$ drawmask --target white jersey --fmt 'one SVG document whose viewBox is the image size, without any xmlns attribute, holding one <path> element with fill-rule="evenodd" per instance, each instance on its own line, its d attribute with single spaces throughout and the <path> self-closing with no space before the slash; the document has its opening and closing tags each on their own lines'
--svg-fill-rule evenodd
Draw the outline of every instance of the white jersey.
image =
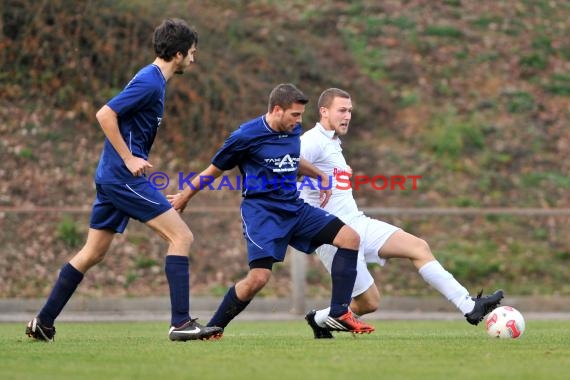
<svg viewBox="0 0 570 380">
<path fill-rule="evenodd" d="M 363 213 L 359 211 L 353 196 L 352 188 L 348 186 L 348 180 L 351 175 L 351 169 L 347 164 L 342 152 L 341 142 L 339 138 L 334 136 L 334 131 L 328 131 L 318 122 L 315 127 L 304 133 L 301 137 L 301 156 L 326 174 L 331 179 L 332 187 L 332 194 L 328 204 L 323 208 L 328 212 L 332 213 L 348 224 L 355 217 Z M 303 178 L 303 181 L 298 184 L 300 195 L 306 202 L 316 207 L 320 207 L 320 194 L 319 183 L 316 179 Z M 342 182 L 339 183 L 337 176 L 341 176 Z"/>
<path fill-rule="evenodd" d="M 332 178 L 332 195 L 324 209 L 338 217 L 345 223 L 357 231 L 361 239 L 357 264 L 357 275 L 352 294 L 353 298 L 361 294 L 374 284 L 374 280 L 367 268 L 367 263 L 377 263 L 384 266 L 385 261 L 379 257 L 379 251 L 392 234 L 400 229 L 388 223 L 367 217 L 358 208 L 353 196 L 352 189 L 347 187 L 347 182 L 352 172 L 342 153 L 341 142 L 339 138 L 334 136 L 334 131 L 328 131 L 318 122 L 315 127 L 304 133 L 301 137 L 301 157 L 305 159 Z M 308 179 L 304 179 L 299 184 L 300 195 L 307 203 L 320 208 L 320 191 L 317 180 L 312 180 L 309 185 Z M 325 244 L 316 249 L 316 253 L 328 271 L 331 272 L 332 264 L 337 248 L 331 245 Z M 342 179 L 339 185 L 338 174 Z"/>
</svg>

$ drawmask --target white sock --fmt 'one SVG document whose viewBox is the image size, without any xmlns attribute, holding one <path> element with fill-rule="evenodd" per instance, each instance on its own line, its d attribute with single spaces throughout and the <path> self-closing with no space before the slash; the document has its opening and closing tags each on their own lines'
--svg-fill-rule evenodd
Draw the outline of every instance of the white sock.
<svg viewBox="0 0 570 380">
<path fill-rule="evenodd" d="M 321 327 L 326 327 L 325 322 L 328 316 L 330 311 L 330 307 L 329 307 L 325 309 L 318 310 L 315 315 L 315 322 Z"/>
<path fill-rule="evenodd" d="M 461 285 L 453 276 L 452 274 L 445 270 L 437 260 L 434 260 L 427 263 L 419 269 L 419 273 L 425 281 L 447 298 L 451 302 L 464 314 L 471 312 L 473 309 L 475 304 L 466 288 Z"/>
</svg>

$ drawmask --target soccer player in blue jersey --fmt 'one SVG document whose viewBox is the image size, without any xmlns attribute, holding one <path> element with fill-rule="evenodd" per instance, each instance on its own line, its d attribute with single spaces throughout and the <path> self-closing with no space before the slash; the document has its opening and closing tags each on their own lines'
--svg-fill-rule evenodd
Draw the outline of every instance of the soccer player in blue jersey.
<svg viewBox="0 0 570 380">
<path fill-rule="evenodd" d="M 354 317 L 348 306 L 355 280 L 357 256 L 360 239 L 357 233 L 338 218 L 320 209 L 309 205 L 299 198 L 296 183 L 297 174 L 321 179 L 323 189 L 328 189 L 328 179 L 322 172 L 300 157 L 301 118 L 308 100 L 306 96 L 292 84 L 280 84 L 272 90 L 269 97 L 268 112 L 243 124 L 230 135 L 211 161 L 211 165 L 192 181 L 191 185 L 178 194 L 167 196 L 174 208 L 182 213 L 189 200 L 207 184 L 206 178 L 218 178 L 225 171 L 238 166 L 243 178 L 241 214 L 244 234 L 247 244 L 249 267 L 248 275 L 229 289 L 207 326 L 224 328 L 242 311 L 270 279 L 274 263 L 284 261 L 288 244 L 303 252 L 311 253 L 321 244 L 332 244 L 339 248 L 331 265 L 332 291 L 330 310 L 326 323 L 330 330 L 357 333 L 371 333 L 375 328 Z M 331 190 L 323 190 L 323 205 L 327 200 Z"/>
<path fill-rule="evenodd" d="M 171 325 L 168 335 L 172 341 L 181 341 L 211 338 L 222 332 L 221 328 L 202 326 L 189 316 L 189 250 L 194 238 L 191 231 L 163 194 L 151 187 L 145 176 L 145 169 L 153 167 L 147 159 L 163 116 L 166 82 L 176 74 L 182 74 L 194 61 L 199 36 L 185 21 L 178 19 L 166 19 L 154 30 L 153 43 L 156 56 L 154 62 L 141 69 L 120 93 L 113 98 L 95 114 L 106 137 L 95 176 L 96 198 L 93 204 L 87 241 L 81 250 L 61 268 L 58 278 L 46 302 L 36 317 L 29 322 L 26 329 L 27 335 L 38 340 L 52 342 L 55 334 L 54 322 L 89 269 L 103 260 L 115 235 L 124 231 L 130 218 L 143 222 L 169 243 L 165 261 L 165 270 L 170 289 L 171 311 Z"/>
</svg>

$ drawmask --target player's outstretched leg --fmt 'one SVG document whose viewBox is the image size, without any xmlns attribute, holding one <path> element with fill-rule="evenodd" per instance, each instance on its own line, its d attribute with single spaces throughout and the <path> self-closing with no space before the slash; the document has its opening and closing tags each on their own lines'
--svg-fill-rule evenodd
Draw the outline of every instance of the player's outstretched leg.
<svg viewBox="0 0 570 380">
<path fill-rule="evenodd" d="M 312 330 L 314 334 L 314 338 L 317 339 L 330 339 L 334 338 L 331 332 L 326 328 L 319 326 L 315 320 L 316 310 L 311 310 L 310 312 L 306 314 L 305 319 Z"/>
<path fill-rule="evenodd" d="M 483 320 L 485 316 L 500 305 L 500 303 L 504 296 L 502 290 L 497 290 L 492 295 L 482 296 L 483 289 L 478 294 L 476 298 L 472 298 L 475 303 L 473 310 L 465 315 L 467 322 L 473 325 L 476 325 Z"/>
<path fill-rule="evenodd" d="M 223 333 L 223 329 L 219 327 L 209 327 L 203 326 L 196 321 L 196 319 L 192 319 L 178 327 L 172 326 L 170 327 L 168 335 L 171 341 L 205 340 L 214 339 L 218 339 Z"/>
<path fill-rule="evenodd" d="M 26 335 L 34 339 L 50 343 L 54 341 L 54 338 L 56 331 L 54 326 L 50 327 L 41 324 L 41 322 L 37 316 L 27 324 L 26 329 Z"/>
<path fill-rule="evenodd" d="M 374 327 L 360 320 L 355 317 L 351 310 L 348 310 L 346 313 L 339 317 L 333 317 L 329 316 L 325 322 L 329 330 L 334 331 L 342 331 L 354 333 L 359 334 L 370 333 L 376 330 Z"/>
</svg>

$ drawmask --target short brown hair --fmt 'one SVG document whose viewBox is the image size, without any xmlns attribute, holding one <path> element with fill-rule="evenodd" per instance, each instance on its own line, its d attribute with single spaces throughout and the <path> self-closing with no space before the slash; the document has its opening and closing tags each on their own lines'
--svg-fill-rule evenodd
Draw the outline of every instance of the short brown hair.
<svg viewBox="0 0 570 380">
<path fill-rule="evenodd" d="M 269 96 L 268 111 L 271 112 L 275 106 L 278 106 L 285 110 L 291 107 L 294 103 L 307 104 L 308 102 L 308 97 L 294 85 L 290 83 L 286 83 L 284 84 L 280 84 L 274 88 L 271 92 Z"/>
<path fill-rule="evenodd" d="M 329 88 L 321 93 L 318 102 L 318 110 L 322 107 L 329 108 L 331 105 L 335 97 L 339 97 L 349 99 L 351 98 L 349 93 L 341 89 L 335 88 Z"/>
</svg>

